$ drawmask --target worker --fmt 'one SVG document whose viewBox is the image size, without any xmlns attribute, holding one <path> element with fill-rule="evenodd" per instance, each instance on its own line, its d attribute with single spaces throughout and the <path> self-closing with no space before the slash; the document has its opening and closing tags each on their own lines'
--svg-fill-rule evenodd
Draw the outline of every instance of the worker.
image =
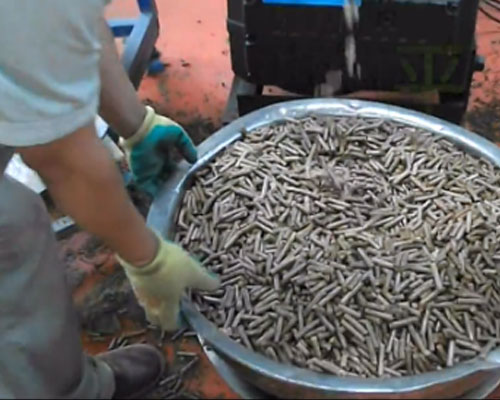
<svg viewBox="0 0 500 400">
<path fill-rule="evenodd" d="M 190 163 L 197 160 L 196 150 L 188 135 L 180 126 L 141 104 L 119 60 L 111 33 L 103 17 L 104 0 L 1 0 L 0 5 L 0 350 L 0 398 L 129 398 L 139 396 L 154 385 L 164 371 L 163 356 L 151 345 L 136 345 L 91 357 L 84 354 L 80 341 L 79 324 L 65 280 L 64 265 L 57 257 L 57 245 L 46 208 L 39 197 L 22 185 L 4 175 L 5 166 L 14 152 L 19 153 L 26 164 L 38 172 L 58 206 L 83 228 L 100 238 L 115 251 L 150 322 L 168 331 L 176 328 L 180 297 L 186 287 L 213 291 L 219 285 L 218 278 L 204 269 L 180 247 L 166 240 L 148 228 L 128 197 L 120 174 L 106 149 L 96 135 L 94 121 L 97 112 L 124 140 L 124 146 L 130 153 L 131 169 L 139 185 L 153 195 L 161 183 L 158 178 L 166 163 L 154 150 L 160 142 L 177 148 Z"/>
</svg>

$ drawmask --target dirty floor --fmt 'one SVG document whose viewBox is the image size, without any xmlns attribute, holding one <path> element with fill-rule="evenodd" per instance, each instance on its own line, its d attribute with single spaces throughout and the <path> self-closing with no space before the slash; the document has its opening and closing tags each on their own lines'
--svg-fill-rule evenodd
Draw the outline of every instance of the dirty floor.
<svg viewBox="0 0 500 400">
<path fill-rule="evenodd" d="M 75 300 L 82 319 L 83 328 L 82 339 L 87 351 L 94 354 L 106 350 L 110 344 L 114 347 L 127 343 L 147 341 L 163 348 L 170 362 L 172 372 L 178 375 L 167 377 L 161 390 L 151 394 L 152 399 L 170 396 L 189 398 L 236 398 L 235 394 L 224 384 L 201 351 L 196 339 L 188 332 L 173 338 L 163 337 L 153 330 L 143 330 L 148 327 L 142 312 L 135 302 L 129 286 L 112 253 L 97 240 L 85 232 L 78 232 L 61 241 L 61 255 L 67 262 L 70 282 L 74 288 Z M 158 112 L 170 116 L 184 125 L 198 143 L 219 128 L 232 77 L 225 20 L 226 10 L 226 0 L 201 1 L 197 0 L 157 0 L 161 24 L 161 35 L 157 44 L 167 69 L 159 76 L 145 78 L 139 90 L 142 99 L 155 107 Z M 489 137 L 500 144 L 500 84 L 500 24 L 492 21 L 480 14 L 477 26 L 479 53 L 486 57 L 486 70 L 474 76 L 470 107 L 465 123 L 470 129 Z M 115 0 L 107 10 L 108 17 L 130 17 L 137 14 L 135 0 Z M 140 205 L 144 210 L 144 199 L 138 198 Z M 500 391 L 493 398 L 500 398 Z"/>
</svg>

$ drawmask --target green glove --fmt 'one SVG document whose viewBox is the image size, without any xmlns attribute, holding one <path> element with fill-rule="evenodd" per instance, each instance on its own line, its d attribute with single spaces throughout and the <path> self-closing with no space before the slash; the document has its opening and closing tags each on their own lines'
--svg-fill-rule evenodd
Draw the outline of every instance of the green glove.
<svg viewBox="0 0 500 400">
<path fill-rule="evenodd" d="M 197 151 L 193 143 L 186 132 L 179 124 L 168 118 L 156 114 L 153 108 L 146 106 L 147 111 L 146 116 L 141 126 L 135 134 L 122 142 L 127 154 L 131 171 L 139 188 L 147 192 L 153 196 L 157 193 L 165 176 L 173 170 L 174 164 L 169 155 L 169 151 L 172 147 L 176 147 L 188 162 L 193 163 L 197 161 Z"/>
<path fill-rule="evenodd" d="M 177 329 L 181 296 L 186 288 L 190 288 L 202 290 L 216 290 L 220 284 L 218 277 L 205 269 L 185 251 L 181 247 L 158 236 L 159 242 L 159 250 L 153 261 L 148 265 L 138 268 L 118 257 L 118 261 L 123 266 L 138 300 L 140 304 L 145 310 L 147 319 L 154 325 L 160 326 L 163 330 L 170 331 Z"/>
</svg>

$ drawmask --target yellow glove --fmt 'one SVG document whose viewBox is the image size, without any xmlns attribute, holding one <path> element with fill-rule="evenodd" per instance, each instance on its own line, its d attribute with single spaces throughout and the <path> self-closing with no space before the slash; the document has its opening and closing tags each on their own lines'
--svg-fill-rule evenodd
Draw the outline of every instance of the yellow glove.
<svg viewBox="0 0 500 400">
<path fill-rule="evenodd" d="M 118 261 L 123 266 L 138 300 L 140 304 L 145 310 L 147 318 L 151 324 L 159 326 L 164 330 L 171 331 L 178 328 L 178 321 L 180 300 L 185 288 L 191 288 L 208 291 L 218 289 L 220 282 L 217 276 L 205 269 L 185 251 L 181 247 L 158 236 L 159 240 L 159 250 L 153 261 L 148 265 L 138 268 L 118 257 Z"/>
</svg>

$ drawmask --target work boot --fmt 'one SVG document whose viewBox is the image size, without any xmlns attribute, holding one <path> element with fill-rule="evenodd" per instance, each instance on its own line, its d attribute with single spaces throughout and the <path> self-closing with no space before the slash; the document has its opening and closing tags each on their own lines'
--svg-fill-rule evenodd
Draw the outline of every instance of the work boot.
<svg viewBox="0 0 500 400">
<path fill-rule="evenodd" d="M 115 379 L 115 391 L 113 397 L 115 399 L 130 399 L 139 398 L 146 394 L 153 389 L 164 373 L 166 365 L 164 356 L 159 350 L 150 345 L 141 344 L 138 344 L 114 350 L 98 355 L 97 358 L 107 364 L 113 372 Z"/>
</svg>

